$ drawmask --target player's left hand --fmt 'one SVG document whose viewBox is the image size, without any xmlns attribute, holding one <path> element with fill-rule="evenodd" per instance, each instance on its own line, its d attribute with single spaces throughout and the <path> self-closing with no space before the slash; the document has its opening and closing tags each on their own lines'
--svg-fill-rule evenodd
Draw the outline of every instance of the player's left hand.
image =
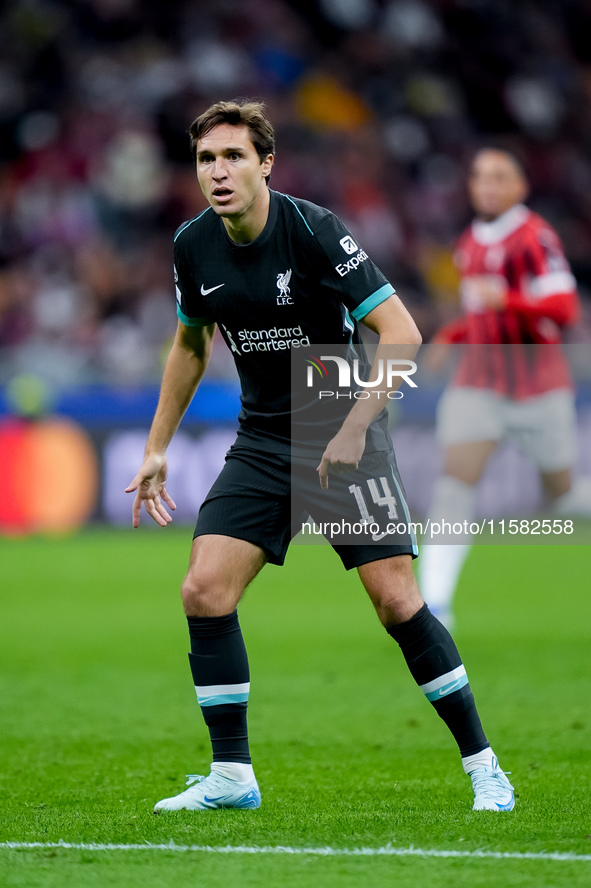
<svg viewBox="0 0 591 888">
<path fill-rule="evenodd" d="M 164 454 L 152 454 L 146 456 L 142 465 L 133 480 L 124 491 L 128 493 L 136 492 L 132 510 L 132 524 L 135 529 L 140 525 L 141 508 L 143 504 L 147 512 L 156 523 L 163 527 L 167 526 L 173 519 L 165 507 L 164 502 L 172 510 L 176 509 L 176 505 L 168 493 L 165 484 L 167 476 L 167 462 Z"/>
<path fill-rule="evenodd" d="M 345 429 L 341 429 L 333 439 L 327 445 L 317 470 L 319 474 L 320 485 L 322 489 L 328 489 L 329 485 L 328 478 L 329 471 L 339 474 L 353 471 L 357 469 L 365 448 L 365 432 L 358 432 L 354 434 Z"/>
</svg>

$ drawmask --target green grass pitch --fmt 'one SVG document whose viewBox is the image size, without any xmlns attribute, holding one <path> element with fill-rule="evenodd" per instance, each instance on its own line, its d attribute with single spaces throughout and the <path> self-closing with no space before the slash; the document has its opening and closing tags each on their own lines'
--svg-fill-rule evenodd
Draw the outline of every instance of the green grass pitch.
<svg viewBox="0 0 591 888">
<path fill-rule="evenodd" d="M 480 546 L 471 551 L 458 597 L 456 636 L 490 740 L 517 788 L 517 805 L 513 814 L 471 813 L 471 789 L 448 731 L 412 682 L 399 651 L 380 626 L 354 572 L 346 574 L 329 548 L 293 546 L 284 569 L 267 567 L 250 588 L 239 610 L 251 660 L 252 685 L 249 714 L 253 759 L 264 800 L 261 810 L 153 815 L 153 802 L 182 789 L 185 773 L 208 771 L 209 747 L 189 674 L 187 635 L 178 590 L 188 559 L 191 533 L 185 529 L 89 530 L 69 538 L 0 539 L 1 620 L 0 625 L 0 842 L 163 844 L 264 848 L 419 849 L 467 852 L 562 852 L 591 856 L 591 741 L 589 549 L 584 546 Z M 457 858 L 220 853 L 203 851 L 56 849 L 10 849 L 0 846 L 0 886 L 146 887 L 193 886 L 305 886 L 402 886 L 406 888 L 502 886 L 591 886 L 591 860 Z"/>
</svg>

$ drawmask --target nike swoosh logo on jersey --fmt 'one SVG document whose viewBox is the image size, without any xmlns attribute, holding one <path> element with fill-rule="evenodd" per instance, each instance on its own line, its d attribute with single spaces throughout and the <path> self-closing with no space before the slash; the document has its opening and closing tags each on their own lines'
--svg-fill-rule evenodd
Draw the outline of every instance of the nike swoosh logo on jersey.
<svg viewBox="0 0 591 888">
<path fill-rule="evenodd" d="M 388 531 L 379 534 L 373 533 L 372 536 L 373 541 L 378 541 L 385 537 L 387 534 L 388 536 Z"/>
<path fill-rule="evenodd" d="M 205 296 L 214 291 L 225 285 L 224 283 L 206 289 L 202 283 L 201 287 L 201 291 L 200 289 L 201 294 Z"/>
</svg>

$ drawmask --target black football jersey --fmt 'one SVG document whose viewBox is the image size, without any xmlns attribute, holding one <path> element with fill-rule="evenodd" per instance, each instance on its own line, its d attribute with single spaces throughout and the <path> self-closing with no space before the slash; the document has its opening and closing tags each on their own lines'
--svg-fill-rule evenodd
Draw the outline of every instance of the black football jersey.
<svg viewBox="0 0 591 888">
<path fill-rule="evenodd" d="M 241 410 L 239 418 L 241 432 L 256 439 L 262 448 L 290 443 L 292 415 L 291 354 L 296 349 L 312 353 L 316 344 L 351 346 L 357 355 L 363 352 L 357 322 L 396 291 L 333 212 L 305 201 L 271 190 L 269 216 L 264 229 L 255 241 L 242 246 L 230 240 L 222 221 L 210 207 L 180 227 L 175 236 L 174 251 L 178 318 L 188 327 L 217 323 L 236 364 L 241 384 Z M 388 449 L 384 416 L 373 431 L 373 449 Z"/>
</svg>

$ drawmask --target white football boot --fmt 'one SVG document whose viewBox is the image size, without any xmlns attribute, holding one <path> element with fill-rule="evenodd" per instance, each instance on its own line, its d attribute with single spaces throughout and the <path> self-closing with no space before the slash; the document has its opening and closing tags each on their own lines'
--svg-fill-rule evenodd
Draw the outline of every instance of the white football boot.
<svg viewBox="0 0 591 888">
<path fill-rule="evenodd" d="M 497 758 L 493 756 L 491 765 L 477 768 L 470 773 L 474 792 L 474 799 L 473 810 L 512 811 L 515 804 L 513 787 L 510 783 L 504 771 L 500 769 Z"/>
<path fill-rule="evenodd" d="M 187 775 L 187 781 L 188 789 L 175 796 L 161 800 L 154 807 L 154 812 L 167 811 L 190 810 L 210 810 L 220 808 L 254 809 L 261 806 L 261 796 L 257 782 L 253 774 L 251 779 L 244 782 L 232 779 L 217 773 L 212 769 L 211 773 L 206 777 L 199 775 Z"/>
</svg>

